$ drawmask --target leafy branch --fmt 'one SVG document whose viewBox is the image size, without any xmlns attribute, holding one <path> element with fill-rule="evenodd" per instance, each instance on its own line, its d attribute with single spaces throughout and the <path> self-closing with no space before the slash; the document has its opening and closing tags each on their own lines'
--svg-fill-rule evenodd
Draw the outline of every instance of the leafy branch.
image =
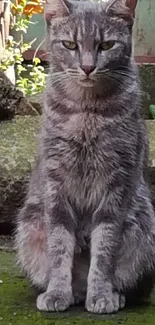
<svg viewBox="0 0 155 325">
<path fill-rule="evenodd" d="M 23 53 L 31 48 L 36 39 L 35 39 L 28 43 L 24 42 L 24 34 L 26 34 L 30 24 L 34 24 L 31 19 L 33 14 L 43 12 L 43 7 L 40 0 L 33 1 L 21 0 L 16 0 L 15 4 L 11 2 L 11 10 L 12 22 L 10 27 L 15 37 L 9 36 L 6 41 L 4 50 L 2 58 L 0 62 L 0 70 L 6 71 L 11 66 L 15 66 L 17 74 L 16 83 L 17 88 L 22 91 L 24 95 L 34 95 L 43 91 L 46 75 L 44 68 L 40 65 L 41 63 L 40 59 L 34 57 L 31 64 L 30 64 L 25 67 L 23 65 Z M 29 77 L 22 77 L 24 72 Z"/>
</svg>

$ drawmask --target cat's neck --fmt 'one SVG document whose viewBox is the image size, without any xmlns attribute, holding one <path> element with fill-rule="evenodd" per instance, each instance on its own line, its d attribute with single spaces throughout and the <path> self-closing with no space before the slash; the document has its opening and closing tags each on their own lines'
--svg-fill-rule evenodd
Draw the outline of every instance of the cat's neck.
<svg viewBox="0 0 155 325">
<path fill-rule="evenodd" d="M 44 110 L 46 110 L 47 116 L 52 118 L 56 114 L 57 118 L 64 118 L 71 115 L 77 115 L 82 113 L 86 114 L 86 115 L 90 113 L 102 115 L 105 118 L 109 119 L 113 119 L 127 118 L 135 113 L 139 115 L 139 93 L 133 85 L 134 97 L 133 94 L 132 89 L 128 90 L 128 95 L 125 91 L 121 93 L 114 94 L 108 98 L 83 98 L 77 100 L 69 98 L 66 96 L 60 97 L 53 93 L 47 94 L 44 105 Z"/>
<path fill-rule="evenodd" d="M 50 83 L 48 83 L 45 95 L 45 99 L 47 110 L 52 111 L 56 111 L 63 114 L 67 113 L 68 114 L 82 112 L 91 112 L 105 114 L 112 116 L 115 114 L 121 114 L 121 112 L 126 110 L 131 111 L 135 105 L 136 102 L 139 103 L 139 87 L 136 79 L 133 83 L 126 81 L 125 85 L 121 89 L 117 89 L 106 92 L 104 88 L 99 92 L 94 88 L 88 88 L 76 87 L 69 83 L 64 86 L 58 87 L 51 87 Z"/>
</svg>

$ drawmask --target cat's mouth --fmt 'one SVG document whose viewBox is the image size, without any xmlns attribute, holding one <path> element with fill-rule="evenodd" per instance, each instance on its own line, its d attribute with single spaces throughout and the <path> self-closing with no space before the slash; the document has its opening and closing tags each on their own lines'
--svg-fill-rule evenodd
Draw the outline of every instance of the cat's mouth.
<svg viewBox="0 0 155 325">
<path fill-rule="evenodd" d="M 89 77 L 84 77 L 86 78 L 82 78 L 79 80 L 79 84 L 83 86 L 84 87 L 94 87 L 95 81 L 94 79 Z"/>
</svg>

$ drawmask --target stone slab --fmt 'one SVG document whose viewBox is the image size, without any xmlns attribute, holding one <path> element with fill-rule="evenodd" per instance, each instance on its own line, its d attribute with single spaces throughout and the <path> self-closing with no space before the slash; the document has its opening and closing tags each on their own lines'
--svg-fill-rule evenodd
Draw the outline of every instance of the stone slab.
<svg viewBox="0 0 155 325">
<path fill-rule="evenodd" d="M 0 124 L 0 233 L 5 233 L 7 232 L 5 228 L 9 224 L 14 223 L 18 208 L 21 206 L 25 195 L 30 173 L 34 162 L 36 150 L 37 134 L 39 127 L 39 117 L 18 117 L 9 122 L 4 122 Z M 149 172 L 152 185 L 151 189 L 153 202 L 155 203 L 155 121 L 147 121 L 147 125 L 150 139 L 150 165 Z"/>
<path fill-rule="evenodd" d="M 37 104 L 33 105 L 33 100 L 32 102 L 28 99 L 24 97 L 21 91 L 17 90 L 10 80 L 5 74 L 3 71 L 0 71 L 0 121 L 12 119 L 15 115 L 30 115 L 34 116 L 39 115 L 39 113 L 37 109 Z"/>
<path fill-rule="evenodd" d="M 149 106 L 153 104 L 155 104 L 155 64 L 144 64 L 139 66 L 139 71 L 141 83 L 142 97 L 142 116 L 146 119 L 152 118 L 151 117 L 149 111 Z"/>
<path fill-rule="evenodd" d="M 35 156 L 36 148 L 36 137 L 37 131 L 39 127 L 39 119 L 36 117 L 19 117 L 9 122 L 4 122 L 0 124 L 0 223 L 10 222 L 14 220 L 17 210 L 21 204 L 22 201 L 25 194 L 27 182 L 31 171 Z"/>
</svg>

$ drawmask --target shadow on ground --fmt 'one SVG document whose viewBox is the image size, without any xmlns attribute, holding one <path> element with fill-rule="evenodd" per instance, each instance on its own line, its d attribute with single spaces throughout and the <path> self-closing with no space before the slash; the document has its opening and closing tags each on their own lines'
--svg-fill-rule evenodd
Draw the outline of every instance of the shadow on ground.
<svg viewBox="0 0 155 325">
<path fill-rule="evenodd" d="M 72 308 L 67 312 L 59 314 L 47 313 L 40 313 L 35 306 L 35 295 L 29 284 L 20 274 L 15 264 L 15 257 L 14 253 L 8 251 L 0 250 L 0 279 L 4 282 L 0 284 L 0 325 L 90 325 L 88 324 L 97 325 L 102 325 L 100 324 L 109 325 L 155 325 L 155 294 L 153 295 L 150 303 L 145 303 L 140 306 L 129 307 L 116 315 L 106 316 L 101 316 L 91 315 L 85 312 L 83 307 Z"/>
</svg>

